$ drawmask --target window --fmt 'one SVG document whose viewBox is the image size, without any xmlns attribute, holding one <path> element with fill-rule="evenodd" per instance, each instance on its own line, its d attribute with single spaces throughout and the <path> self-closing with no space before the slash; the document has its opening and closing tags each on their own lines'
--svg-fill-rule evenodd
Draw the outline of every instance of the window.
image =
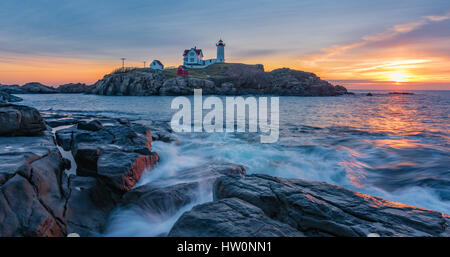
<svg viewBox="0 0 450 257">
<path fill-rule="evenodd" d="M 194 62 L 194 58 L 190 58 L 190 62 Z"/>
</svg>

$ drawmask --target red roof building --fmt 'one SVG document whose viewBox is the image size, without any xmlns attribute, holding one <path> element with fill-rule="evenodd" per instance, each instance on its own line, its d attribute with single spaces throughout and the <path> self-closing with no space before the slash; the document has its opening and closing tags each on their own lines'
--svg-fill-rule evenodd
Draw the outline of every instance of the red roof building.
<svg viewBox="0 0 450 257">
<path fill-rule="evenodd" d="M 180 65 L 177 70 L 177 76 L 187 76 L 188 74 L 188 70 L 185 66 L 181 65 Z"/>
</svg>

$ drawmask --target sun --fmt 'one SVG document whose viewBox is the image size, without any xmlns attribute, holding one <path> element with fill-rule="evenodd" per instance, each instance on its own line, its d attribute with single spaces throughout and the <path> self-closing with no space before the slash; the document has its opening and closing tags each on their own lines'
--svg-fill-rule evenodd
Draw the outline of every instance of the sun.
<svg viewBox="0 0 450 257">
<path fill-rule="evenodd" d="M 387 76 L 389 76 L 389 80 L 398 83 L 405 82 L 409 81 L 410 76 L 404 73 L 396 72 L 397 73 L 392 73 Z"/>
</svg>

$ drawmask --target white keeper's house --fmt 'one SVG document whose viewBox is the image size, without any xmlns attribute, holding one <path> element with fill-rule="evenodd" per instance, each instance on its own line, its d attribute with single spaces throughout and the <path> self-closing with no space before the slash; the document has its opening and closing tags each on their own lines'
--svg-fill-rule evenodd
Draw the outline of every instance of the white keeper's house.
<svg viewBox="0 0 450 257">
<path fill-rule="evenodd" d="M 201 49 L 197 49 L 196 47 L 189 49 L 184 50 L 183 55 L 183 65 L 189 68 L 204 68 L 214 63 L 224 63 L 225 61 L 224 50 L 225 45 L 223 41 L 223 40 L 220 39 L 216 45 L 217 49 L 217 58 L 215 59 L 211 59 L 203 60 L 203 53 Z"/>
<path fill-rule="evenodd" d="M 153 60 L 150 65 L 150 69 L 155 70 L 162 70 L 164 69 L 164 65 L 158 60 Z"/>
</svg>

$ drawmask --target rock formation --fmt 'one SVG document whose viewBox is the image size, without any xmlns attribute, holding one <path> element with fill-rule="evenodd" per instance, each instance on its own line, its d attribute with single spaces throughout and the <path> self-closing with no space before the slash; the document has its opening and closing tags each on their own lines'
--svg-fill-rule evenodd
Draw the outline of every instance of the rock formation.
<svg viewBox="0 0 450 257">
<path fill-rule="evenodd" d="M 124 72 L 117 72 L 107 75 L 96 83 L 92 92 L 95 94 L 108 95 L 189 95 L 193 93 L 193 89 L 198 88 L 203 89 L 203 94 L 231 95 L 254 94 L 269 94 L 303 96 L 333 96 L 346 94 L 347 90 L 341 86 L 334 86 L 311 73 L 284 68 L 271 71 L 266 73 L 262 65 L 228 64 L 214 64 L 204 69 L 190 69 L 190 76 L 180 77 L 176 77 L 168 70 L 162 71 L 153 71 L 142 69 L 136 69 Z"/>
<path fill-rule="evenodd" d="M 169 236 L 225 236 L 229 237 L 252 236 L 327 236 L 364 237 L 371 233 L 375 233 L 381 236 L 450 236 L 450 216 L 434 211 L 388 201 L 329 184 L 295 179 L 285 179 L 273 177 L 266 175 L 248 175 L 246 176 L 228 176 L 218 178 L 214 185 L 214 201 L 197 206 L 182 215 L 170 231 Z"/>
<path fill-rule="evenodd" d="M 31 83 L 27 83 L 20 87 L 20 89 L 21 89 L 27 93 L 45 94 L 49 94 L 58 93 L 58 92 L 55 88 L 47 86 L 37 82 L 29 82 Z"/>
<path fill-rule="evenodd" d="M 35 108 L 25 106 L 9 104 L 0 104 L 0 136 L 34 136 L 39 134 L 46 129 L 45 123 L 39 113 Z"/>
<path fill-rule="evenodd" d="M 83 236 L 95 236 L 102 232 L 109 214 L 120 201 L 121 197 L 134 186 L 146 169 L 151 169 L 157 162 L 159 158 L 156 152 L 151 151 L 152 136 L 146 127 L 142 125 L 111 119 L 102 120 L 106 125 L 99 121 L 94 121 L 87 117 L 77 117 L 73 123 L 82 125 L 56 131 L 56 142 L 63 148 L 75 155 L 75 163 L 71 163 L 61 155 L 50 130 L 46 129 L 41 117 L 35 109 L 23 106 L 6 105 L 0 107 L 0 113 L 7 112 L 2 118 L 2 129 L 2 134 L 16 135 L 16 137 L 1 137 L 0 144 L 0 211 L 0 236 L 64 236 L 70 233 L 77 233 Z M 30 133 L 33 129 L 27 129 L 29 137 L 17 137 L 22 134 L 23 126 L 29 124 L 39 124 L 40 133 Z M 76 165 L 76 174 L 68 173 L 72 165 Z"/>
<path fill-rule="evenodd" d="M 67 84 L 64 84 L 57 87 L 56 90 L 60 93 L 90 93 L 92 89 L 92 86 L 89 86 L 83 83 L 71 83 Z"/>
<path fill-rule="evenodd" d="M 146 72 L 138 70 L 133 70 L 128 72 L 118 72 L 106 75 L 105 77 L 94 84 L 94 88 L 92 93 L 96 94 L 105 95 L 133 95 L 138 96 L 155 95 L 159 95 L 159 89 L 163 83 L 165 76 L 160 72 Z"/>
</svg>

